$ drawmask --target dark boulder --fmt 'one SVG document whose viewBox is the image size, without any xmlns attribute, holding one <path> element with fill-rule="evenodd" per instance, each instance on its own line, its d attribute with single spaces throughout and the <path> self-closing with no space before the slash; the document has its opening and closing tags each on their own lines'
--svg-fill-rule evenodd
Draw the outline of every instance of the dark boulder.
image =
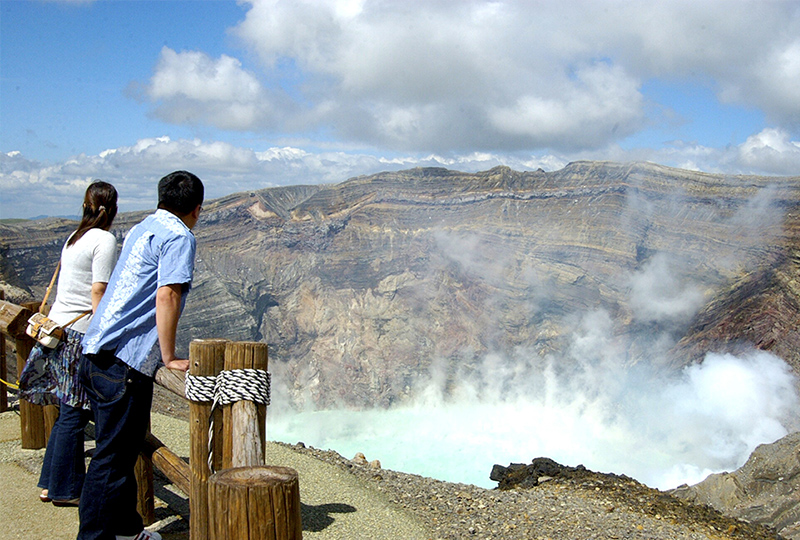
<svg viewBox="0 0 800 540">
<path fill-rule="evenodd" d="M 540 457 L 534 459 L 529 465 L 513 463 L 506 467 L 496 464 L 494 465 L 490 475 L 490 479 L 498 482 L 498 489 L 511 489 L 516 487 L 525 488 L 535 487 L 541 482 L 567 475 L 572 475 L 577 472 L 581 472 L 587 470 L 581 465 L 575 468 L 562 465 L 549 458 Z"/>
</svg>

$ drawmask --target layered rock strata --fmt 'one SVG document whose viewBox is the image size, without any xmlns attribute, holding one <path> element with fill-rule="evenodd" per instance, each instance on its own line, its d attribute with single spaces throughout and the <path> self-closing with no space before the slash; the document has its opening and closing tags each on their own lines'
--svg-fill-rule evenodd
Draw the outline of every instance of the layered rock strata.
<svg viewBox="0 0 800 540">
<path fill-rule="evenodd" d="M 196 337 L 268 341 L 271 368 L 285 398 L 299 405 L 366 407 L 407 401 L 434 380 L 446 395 L 470 380 L 479 396 L 488 384 L 512 387 L 515 380 L 540 376 L 545 366 L 567 366 L 575 362 L 612 361 L 625 366 L 646 363 L 667 370 L 700 360 L 707 350 L 744 343 L 775 351 L 796 369 L 800 364 L 795 321 L 798 303 L 796 256 L 800 178 L 735 177 L 692 172 L 643 163 L 576 162 L 556 172 L 519 172 L 503 167 L 473 174 L 441 169 L 415 169 L 355 178 L 339 184 L 272 188 L 207 201 L 196 232 L 199 246 L 195 286 L 180 325 L 181 348 Z M 45 220 L 0 226 L 0 249 L 6 280 L 40 298 L 72 222 Z M 146 213 L 121 215 L 113 230 L 119 237 Z M 487 373 L 486 358 L 494 359 Z"/>
</svg>

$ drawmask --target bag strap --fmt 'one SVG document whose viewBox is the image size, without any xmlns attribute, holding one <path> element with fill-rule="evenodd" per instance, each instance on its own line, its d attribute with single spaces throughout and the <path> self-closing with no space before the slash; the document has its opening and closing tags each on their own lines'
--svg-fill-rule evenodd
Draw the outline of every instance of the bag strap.
<svg viewBox="0 0 800 540">
<path fill-rule="evenodd" d="M 56 279 L 57 276 L 60 269 L 61 260 L 59 259 L 57 266 L 49 284 L 42 302 L 38 311 L 43 314 L 46 303 Z"/>
<path fill-rule="evenodd" d="M 63 328 L 67 328 L 80 319 L 92 313 L 92 310 L 89 310 L 82 313 L 73 319 L 63 326 Z"/>
</svg>

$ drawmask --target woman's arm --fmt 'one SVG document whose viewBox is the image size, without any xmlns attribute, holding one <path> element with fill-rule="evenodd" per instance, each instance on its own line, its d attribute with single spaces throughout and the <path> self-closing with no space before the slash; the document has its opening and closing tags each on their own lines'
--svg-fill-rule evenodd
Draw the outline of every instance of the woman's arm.
<svg viewBox="0 0 800 540">
<path fill-rule="evenodd" d="M 106 290 L 107 284 L 106 282 L 93 282 L 91 289 L 91 294 L 92 312 L 96 312 L 97 307 L 104 294 Z"/>
</svg>

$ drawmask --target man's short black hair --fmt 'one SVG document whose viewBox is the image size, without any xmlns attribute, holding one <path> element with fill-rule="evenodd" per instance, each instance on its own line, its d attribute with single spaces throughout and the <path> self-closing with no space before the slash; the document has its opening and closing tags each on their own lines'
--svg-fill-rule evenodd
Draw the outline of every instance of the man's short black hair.
<svg viewBox="0 0 800 540">
<path fill-rule="evenodd" d="M 204 187 L 202 181 L 195 175 L 183 170 L 173 172 L 165 176 L 159 181 L 158 188 L 159 203 L 158 208 L 167 210 L 177 215 L 182 216 L 190 214 L 197 206 L 202 204 L 204 197 Z"/>
</svg>

